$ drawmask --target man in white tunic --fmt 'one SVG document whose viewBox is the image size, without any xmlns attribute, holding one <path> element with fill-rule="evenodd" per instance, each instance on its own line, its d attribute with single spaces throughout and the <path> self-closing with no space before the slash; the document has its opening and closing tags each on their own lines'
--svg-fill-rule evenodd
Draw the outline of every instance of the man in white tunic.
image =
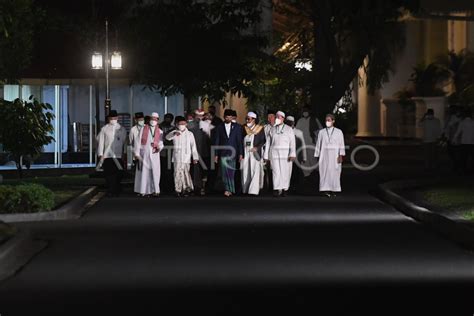
<svg viewBox="0 0 474 316">
<path fill-rule="evenodd" d="M 262 149 L 266 139 L 263 126 L 258 124 L 258 119 L 257 114 L 253 112 L 248 112 L 246 119 L 246 125 L 244 131 L 245 135 L 244 140 L 244 157 L 241 163 L 241 168 L 242 190 L 243 194 L 258 195 L 261 188 L 263 188 L 263 164 Z"/>
<path fill-rule="evenodd" d="M 190 171 L 191 159 L 193 164 L 197 164 L 199 160 L 199 156 L 196 145 L 194 134 L 187 129 L 187 123 L 185 118 L 179 115 L 176 119 L 177 130 L 171 131 L 166 137 L 167 140 L 173 141 L 173 155 L 174 173 L 175 191 L 177 196 L 187 196 L 194 190 L 193 181 L 191 177 Z"/>
<path fill-rule="evenodd" d="M 134 147 L 134 153 L 135 159 L 139 160 L 139 168 L 141 171 L 141 177 L 135 179 L 135 192 L 140 194 L 142 196 L 159 196 L 160 192 L 160 179 L 161 173 L 160 156 L 160 152 L 163 148 L 163 135 L 162 131 L 158 126 L 158 121 L 159 117 L 158 113 L 155 112 L 151 114 L 149 124 L 144 126 L 141 130 L 138 138 L 136 139 Z"/>
<path fill-rule="evenodd" d="M 101 130 L 97 137 L 98 144 L 97 153 L 99 160 L 99 167 L 103 167 L 107 188 L 107 196 L 118 196 L 121 191 L 121 184 L 120 184 L 123 174 L 123 158 L 126 152 L 126 141 L 127 133 L 125 128 L 118 123 L 118 116 L 117 111 L 111 110 L 108 116 L 109 121 Z"/>
<path fill-rule="evenodd" d="M 284 123 L 285 113 L 279 110 L 276 114 L 275 124 L 271 129 L 267 138 L 266 143 L 264 157 L 265 161 L 270 162 L 272 170 L 273 190 L 274 196 L 286 196 L 290 184 L 293 162 L 296 158 L 296 150 L 294 129 Z"/>
<path fill-rule="evenodd" d="M 319 131 L 315 151 L 315 157 L 319 158 L 319 169 L 320 181 L 319 190 L 324 193 L 327 197 L 333 197 L 337 194 L 334 192 L 341 192 L 340 176 L 341 176 L 343 158 L 345 155 L 345 146 L 343 132 L 334 126 L 335 118 L 333 114 L 327 114 L 325 120 L 326 128 Z"/>
</svg>

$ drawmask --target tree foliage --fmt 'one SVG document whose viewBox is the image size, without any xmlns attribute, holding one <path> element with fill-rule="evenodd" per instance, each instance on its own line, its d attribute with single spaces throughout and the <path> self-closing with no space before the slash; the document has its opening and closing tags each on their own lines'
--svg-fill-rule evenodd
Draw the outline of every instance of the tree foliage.
<svg viewBox="0 0 474 316">
<path fill-rule="evenodd" d="M 394 60 L 405 44 L 404 25 L 400 20 L 408 10 L 417 10 L 416 1 L 404 1 L 400 0 L 380 1 L 361 0 L 357 1 L 327 0 L 282 0 L 277 2 L 277 10 L 288 18 L 292 32 L 307 34 L 306 39 L 298 46 L 301 51 L 297 53 L 313 60 L 312 78 L 308 83 L 308 88 L 311 92 L 311 102 L 314 110 L 319 116 L 331 111 L 338 100 L 344 95 L 350 84 L 358 74 L 358 69 L 363 66 L 367 75 L 367 86 L 372 93 L 388 81 L 390 72 L 393 71 Z"/>
<path fill-rule="evenodd" d="M 144 82 L 164 94 L 182 93 L 186 96 L 208 95 L 210 99 L 219 100 L 228 92 L 239 94 L 249 92 L 248 83 L 256 77 L 252 62 L 265 56 L 261 49 L 267 44 L 265 37 L 253 31 L 260 21 L 261 11 L 258 0 L 221 1 L 169 1 L 153 0 L 136 5 L 128 20 L 128 39 L 132 41 L 130 60 L 135 71 L 134 76 L 135 80 Z"/>
<path fill-rule="evenodd" d="M 52 123 L 54 116 L 51 105 L 46 103 L 41 103 L 35 99 L 33 100 L 31 96 L 28 101 L 23 101 L 19 99 L 12 101 L 0 100 L 0 142 L 3 146 L 4 150 L 11 153 L 16 163 L 21 176 L 21 159 L 24 155 L 34 157 L 40 154 L 44 145 L 51 143 L 54 139 L 51 135 L 54 129 Z"/>
<path fill-rule="evenodd" d="M 2 0 L 0 3 L 0 84 L 4 82 L 14 82 L 19 79 L 20 73 L 31 64 L 33 50 L 34 34 L 41 16 L 41 11 L 33 9 L 33 0 Z"/>
</svg>

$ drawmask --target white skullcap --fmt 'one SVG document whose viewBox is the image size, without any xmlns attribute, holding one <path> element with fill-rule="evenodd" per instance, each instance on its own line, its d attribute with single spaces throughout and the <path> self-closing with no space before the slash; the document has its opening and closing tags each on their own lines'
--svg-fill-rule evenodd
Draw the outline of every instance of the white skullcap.
<svg viewBox="0 0 474 316">
<path fill-rule="evenodd" d="M 155 118 L 159 118 L 159 114 L 156 112 L 152 112 L 154 113 L 151 113 L 150 117 Z"/>
<path fill-rule="evenodd" d="M 203 115 L 205 114 L 204 109 L 200 108 L 198 109 L 196 109 L 195 112 L 196 115 Z"/>
<path fill-rule="evenodd" d="M 256 119 L 257 118 L 257 114 L 254 112 L 248 112 L 247 115 L 247 117 L 250 117 Z"/>
<path fill-rule="evenodd" d="M 292 116 L 290 116 L 286 117 L 287 122 L 288 121 L 290 121 L 294 122 L 295 120 L 296 119 Z"/>
<path fill-rule="evenodd" d="M 276 115 L 284 117 L 286 117 L 285 113 L 281 111 L 278 111 L 276 114 Z"/>
</svg>

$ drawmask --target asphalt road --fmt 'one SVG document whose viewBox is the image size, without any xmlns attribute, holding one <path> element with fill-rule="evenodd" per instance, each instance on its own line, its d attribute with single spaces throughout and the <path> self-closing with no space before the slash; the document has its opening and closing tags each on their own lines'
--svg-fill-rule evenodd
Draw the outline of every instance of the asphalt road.
<svg viewBox="0 0 474 316">
<path fill-rule="evenodd" d="M 290 313 L 310 308 L 315 312 L 327 307 L 333 312 L 352 312 L 375 308 L 383 315 L 395 310 L 405 311 L 412 304 L 424 309 L 437 310 L 441 308 L 471 308 L 474 285 L 474 255 L 367 194 L 367 187 L 354 183 L 346 186 L 344 194 L 333 199 L 314 196 L 290 196 L 286 198 L 260 197 L 256 198 L 242 197 L 227 198 L 216 196 L 178 199 L 170 196 L 156 199 L 137 198 L 130 194 L 117 198 L 105 198 L 92 207 L 81 220 L 24 224 L 32 229 L 36 237 L 48 241 L 49 245 L 14 277 L 0 284 L 0 314 L 8 316 L 32 307 L 36 315 L 59 313 L 65 315 L 91 313 L 99 307 L 115 314 L 122 312 L 133 315 L 142 310 L 185 312 L 203 311 L 207 314 L 241 314 L 251 311 L 283 311 Z"/>
</svg>

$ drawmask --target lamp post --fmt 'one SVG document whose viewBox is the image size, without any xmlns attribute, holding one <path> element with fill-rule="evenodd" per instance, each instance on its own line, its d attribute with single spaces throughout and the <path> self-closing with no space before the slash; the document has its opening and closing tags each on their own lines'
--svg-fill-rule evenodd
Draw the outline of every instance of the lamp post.
<svg viewBox="0 0 474 316">
<path fill-rule="evenodd" d="M 104 55 L 100 52 L 94 52 L 91 59 L 92 69 L 96 70 L 100 70 L 104 69 L 104 58 L 105 56 L 105 67 L 106 87 L 106 91 L 104 107 L 104 114 L 106 118 L 111 108 L 110 89 L 109 77 L 109 73 L 110 69 L 117 70 L 122 69 L 122 57 L 120 51 L 115 51 L 111 54 L 109 54 L 108 31 L 108 22 L 106 19 L 105 24 L 105 53 Z M 97 112 L 98 106 L 97 104 L 96 115 L 96 123 L 99 127 L 99 120 Z M 96 80 L 96 95 L 98 95 L 98 85 Z M 97 72 L 96 77 L 97 79 Z M 96 129 L 99 130 L 99 128 Z"/>
</svg>

